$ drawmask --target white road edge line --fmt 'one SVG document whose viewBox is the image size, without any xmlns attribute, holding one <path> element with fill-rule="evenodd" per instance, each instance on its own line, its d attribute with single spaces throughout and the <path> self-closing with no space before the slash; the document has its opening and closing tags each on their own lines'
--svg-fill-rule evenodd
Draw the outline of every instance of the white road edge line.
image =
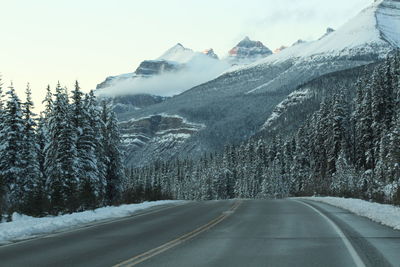
<svg viewBox="0 0 400 267">
<path fill-rule="evenodd" d="M 352 258 L 354 262 L 357 267 L 366 267 L 366 266 L 358 254 L 349 240 L 339 227 L 329 218 L 317 209 L 310 205 L 304 202 L 296 200 L 293 200 L 304 205 L 312 209 L 327 221 L 337 233 L 341 238 Z"/>
</svg>

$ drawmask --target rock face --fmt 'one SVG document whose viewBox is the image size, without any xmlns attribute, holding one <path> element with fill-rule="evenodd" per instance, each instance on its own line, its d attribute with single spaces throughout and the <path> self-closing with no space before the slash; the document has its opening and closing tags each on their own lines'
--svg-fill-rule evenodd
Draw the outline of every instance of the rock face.
<svg viewBox="0 0 400 267">
<path fill-rule="evenodd" d="M 320 99 L 309 98 L 308 92 L 314 93 L 324 88 L 316 86 L 310 92 L 302 86 L 316 79 L 332 73 L 343 73 L 333 79 L 324 79 L 334 84 L 338 83 L 337 79 L 359 67 L 379 61 L 396 48 L 400 46 L 400 30 L 399 23 L 400 1 L 381 0 L 376 2 L 342 27 L 319 40 L 298 44 L 288 48 L 277 54 L 270 55 L 248 66 L 234 68 L 215 79 L 195 87 L 181 94 L 168 99 L 160 103 L 136 110 L 119 114 L 119 120 L 129 122 L 133 117 L 136 121 L 160 114 L 170 114 L 169 117 L 178 117 L 190 122 L 194 125 L 202 125 L 188 137 L 180 140 L 179 144 L 174 145 L 170 142 L 164 142 L 155 135 L 151 136 L 149 141 L 141 146 L 135 146 L 127 160 L 130 165 L 145 165 L 150 159 L 170 159 L 177 156 L 198 156 L 203 153 L 219 150 L 227 143 L 238 143 L 258 133 L 274 111 L 282 119 L 286 109 L 293 110 L 297 104 L 303 104 L 309 101 L 320 101 Z M 277 124 L 278 119 L 269 121 L 270 127 L 279 128 Z M 296 122 L 298 125 L 307 114 L 303 114 Z M 234 54 L 248 55 L 252 53 L 240 53 L 238 49 Z M 239 46 L 246 47 L 248 40 Z M 280 102 L 282 109 L 275 109 Z M 299 92 L 289 95 L 298 89 Z"/>
<path fill-rule="evenodd" d="M 325 34 L 319 39 L 321 39 L 327 36 L 335 31 L 333 28 L 328 27 L 326 30 Z"/>
<path fill-rule="evenodd" d="M 153 115 L 148 117 L 137 119 L 133 119 L 120 123 L 120 129 L 122 136 L 122 140 L 125 150 L 127 156 L 126 159 L 129 162 L 135 162 L 137 166 L 144 165 L 148 162 L 157 158 L 171 158 L 176 157 L 185 141 L 197 132 L 203 128 L 203 125 L 188 122 L 181 117 L 163 114 L 161 115 Z M 144 149 L 147 153 L 141 154 L 136 152 Z"/>
<path fill-rule="evenodd" d="M 180 69 L 182 67 L 177 64 L 174 64 L 169 62 L 165 60 L 146 60 L 141 63 L 137 69 L 136 68 L 135 74 L 141 76 L 152 76 L 161 74 L 165 72 L 175 71 Z"/>
<path fill-rule="evenodd" d="M 229 51 L 229 60 L 233 62 L 234 63 L 249 62 L 249 63 L 272 54 L 272 52 L 270 49 L 263 45 L 263 43 L 259 41 L 253 41 L 248 38 L 250 37 L 245 37 L 245 38 Z"/>
</svg>

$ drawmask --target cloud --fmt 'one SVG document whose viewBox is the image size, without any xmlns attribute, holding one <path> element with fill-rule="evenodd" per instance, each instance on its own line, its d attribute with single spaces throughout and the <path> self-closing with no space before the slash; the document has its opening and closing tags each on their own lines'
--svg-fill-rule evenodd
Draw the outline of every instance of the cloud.
<svg viewBox="0 0 400 267">
<path fill-rule="evenodd" d="M 309 40 L 314 40 L 319 38 L 325 31 L 328 26 L 337 29 L 351 18 L 356 15 L 364 8 L 371 4 L 374 0 L 338 0 L 334 2 L 317 0 L 292 0 L 270 1 L 264 0 L 268 6 L 264 13 L 257 12 L 255 15 L 246 19 L 240 35 L 249 35 L 256 39 L 262 40 L 271 50 L 284 44 L 289 46 L 298 39 Z"/>
<path fill-rule="evenodd" d="M 179 71 L 165 73 L 148 78 L 144 78 L 140 77 L 117 81 L 109 87 L 97 91 L 97 95 L 109 97 L 125 95 L 146 94 L 165 96 L 171 96 L 179 94 L 185 91 L 210 80 L 214 79 L 228 69 L 230 66 L 227 62 L 213 59 L 205 55 L 199 53 L 186 63 L 184 68 Z"/>
</svg>

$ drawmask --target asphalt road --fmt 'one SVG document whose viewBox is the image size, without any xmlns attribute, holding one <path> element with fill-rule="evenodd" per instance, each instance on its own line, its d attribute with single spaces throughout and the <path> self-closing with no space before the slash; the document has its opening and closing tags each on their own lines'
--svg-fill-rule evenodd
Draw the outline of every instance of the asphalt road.
<svg viewBox="0 0 400 267">
<path fill-rule="evenodd" d="M 123 219 L 88 226 L 71 231 L 59 233 L 0 247 L 0 266 L 171 266 L 175 267 L 204 266 L 325 266 L 400 266 L 400 231 L 396 231 L 329 205 L 310 201 L 289 200 L 241 200 L 193 202 L 178 206 L 168 206 L 153 208 Z"/>
</svg>

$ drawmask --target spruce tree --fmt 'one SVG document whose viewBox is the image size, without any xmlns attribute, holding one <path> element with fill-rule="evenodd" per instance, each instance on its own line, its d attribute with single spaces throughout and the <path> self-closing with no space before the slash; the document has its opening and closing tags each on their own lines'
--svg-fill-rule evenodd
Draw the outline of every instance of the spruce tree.
<svg viewBox="0 0 400 267">
<path fill-rule="evenodd" d="M 121 185 L 124 178 L 124 173 L 123 169 L 122 156 L 120 149 L 121 143 L 117 120 L 115 114 L 108 105 L 106 101 L 102 101 L 102 107 L 101 118 L 103 127 L 102 131 L 104 146 L 104 156 L 106 160 L 106 164 L 105 179 L 106 183 L 105 196 L 105 201 L 107 205 L 112 205 L 120 203 L 121 194 L 122 190 Z"/>
<path fill-rule="evenodd" d="M 22 200 L 22 212 L 25 214 L 34 215 L 38 215 L 40 208 L 32 204 L 36 198 L 41 198 L 41 192 L 39 178 L 39 170 L 37 150 L 35 129 L 37 125 L 34 119 L 35 114 L 32 112 L 33 108 L 33 104 L 31 96 L 31 90 L 28 83 L 26 90 L 26 101 L 22 104 L 23 108 L 22 112 L 23 116 L 22 145 L 21 149 L 23 169 L 22 172 L 21 180 L 24 185 L 24 194 Z"/>
<path fill-rule="evenodd" d="M 48 178 L 48 186 L 50 197 L 51 209 L 53 213 L 59 213 L 64 211 L 73 212 L 77 210 L 79 206 L 78 199 L 78 193 L 79 181 L 77 176 L 76 165 L 77 154 L 76 147 L 76 133 L 73 127 L 72 114 L 67 95 L 66 90 L 62 88 L 58 83 L 56 90 L 54 106 L 49 118 L 49 132 L 50 142 L 46 154 L 46 174 Z"/>
<path fill-rule="evenodd" d="M 4 111 L 3 126 L 0 138 L 2 140 L 0 164 L 0 174 L 5 184 L 5 208 L 9 215 L 13 212 L 20 211 L 22 205 L 22 201 L 26 188 L 23 179 L 23 173 L 24 165 L 22 157 L 23 137 L 24 122 L 22 117 L 21 102 L 16 94 L 13 86 L 11 85 L 8 92 L 6 93 L 8 97 L 7 103 Z"/>
<path fill-rule="evenodd" d="M 4 98 L 3 91 L 3 86 L 1 78 L 1 74 L 0 76 L 0 152 L 2 152 L 2 149 L 4 144 L 4 140 L 3 138 L 5 133 L 3 129 L 4 129 L 4 114 L 5 114 L 3 98 Z M 5 212 L 5 178 L 1 173 L 1 168 L 0 170 L 0 222 L 2 219 L 2 217 Z"/>
</svg>

